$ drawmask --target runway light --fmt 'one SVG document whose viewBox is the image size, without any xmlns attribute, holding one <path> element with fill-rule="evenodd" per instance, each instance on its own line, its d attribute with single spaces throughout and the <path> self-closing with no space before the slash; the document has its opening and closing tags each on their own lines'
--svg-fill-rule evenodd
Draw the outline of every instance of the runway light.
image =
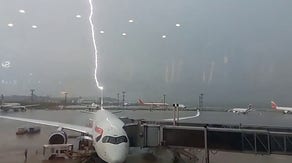
<svg viewBox="0 0 292 163">
<path fill-rule="evenodd" d="M 104 31 L 102 30 L 101 29 L 100 34 L 104 34 Z"/>
<path fill-rule="evenodd" d="M 127 22 L 132 23 L 135 21 L 131 19 Z"/>
<path fill-rule="evenodd" d="M 180 27 L 181 25 L 180 24 L 176 24 L 176 27 Z"/>
<path fill-rule="evenodd" d="M 165 37 L 166 39 L 166 35 L 162 35 L 163 40 Z"/>
<path fill-rule="evenodd" d="M 34 29 L 38 28 L 38 26 L 34 25 L 32 25 L 33 30 Z"/>
<path fill-rule="evenodd" d="M 122 36 L 126 36 L 127 34 L 126 33 L 122 33 Z"/>
<path fill-rule="evenodd" d="M 25 14 L 27 12 L 25 10 L 21 9 L 20 8 L 19 13 Z"/>
<path fill-rule="evenodd" d="M 13 27 L 15 25 L 11 23 L 10 24 L 9 22 L 8 27 Z"/>
<path fill-rule="evenodd" d="M 83 16 L 80 15 L 76 15 L 76 18 L 81 18 Z"/>
</svg>

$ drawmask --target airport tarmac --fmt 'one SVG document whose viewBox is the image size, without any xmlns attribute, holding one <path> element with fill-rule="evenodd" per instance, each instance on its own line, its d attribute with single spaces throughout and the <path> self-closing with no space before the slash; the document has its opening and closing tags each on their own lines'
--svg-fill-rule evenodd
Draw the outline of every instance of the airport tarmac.
<svg viewBox="0 0 292 163">
<path fill-rule="evenodd" d="M 245 114 L 239 113 L 227 112 L 219 111 L 221 112 L 211 111 L 206 111 L 202 110 L 200 116 L 195 118 L 180 120 L 180 122 L 185 123 L 211 124 L 229 125 L 254 126 L 264 126 L 271 127 L 288 128 L 292 128 L 291 121 L 292 123 L 292 114 L 284 114 L 280 111 L 270 111 L 272 110 L 264 111 L 252 111 Z M 130 111 L 122 111 L 119 115 L 135 119 L 143 119 L 151 121 L 158 121 L 162 119 L 168 119 L 173 117 L 173 111 L 138 111 L 132 115 Z M 196 111 L 180 111 L 180 117 L 188 116 L 192 116 L 196 115 Z"/>
<path fill-rule="evenodd" d="M 9 120 L 0 119 L 0 162 L 11 163 L 24 163 L 24 150 L 28 148 L 28 157 L 33 158 L 37 150 L 40 155 L 42 152 L 42 145 L 47 143 L 50 133 L 56 130 L 56 128 L 42 126 L 41 133 L 34 135 L 25 135 L 19 136 L 15 135 L 17 128 L 27 124 L 26 123 Z M 291 127 L 292 121 L 292 114 L 283 114 L 280 112 L 250 112 L 247 114 L 237 114 L 229 112 L 218 112 L 202 111 L 199 117 L 188 120 L 182 122 L 202 123 L 242 124 L 243 125 L 256 125 Z M 44 110 L 30 110 L 26 112 L 9 112 L 7 113 L 1 112 L 1 115 L 14 116 L 62 122 L 83 125 L 88 123 L 89 114 L 84 114 L 79 111 L 63 110 L 56 110 L 52 111 Z M 250 162 L 263 163 L 269 163 L 278 162 L 285 163 L 291 162 L 292 156 L 274 155 L 269 156 L 265 155 L 260 155 L 212 151 L 210 153 L 210 162 L 215 163 L 235 162 L 240 163 Z M 143 162 L 147 163 L 160 162 L 172 162 L 172 157 L 169 156 L 169 153 L 164 151 L 164 155 L 159 152 L 151 150 L 143 150 L 135 149 L 127 159 L 127 162 Z M 159 120 L 166 118 L 172 118 L 173 113 L 170 111 L 141 111 L 137 110 L 135 111 L 127 110 L 117 114 L 117 116 L 129 117 L 134 119 Z M 192 151 L 200 158 L 198 162 L 202 162 L 205 153 L 201 150 L 196 149 Z M 197 113 L 194 111 L 182 111 L 179 116 L 191 116 Z M 157 158 L 146 157 L 149 153 L 156 153 Z"/>
</svg>

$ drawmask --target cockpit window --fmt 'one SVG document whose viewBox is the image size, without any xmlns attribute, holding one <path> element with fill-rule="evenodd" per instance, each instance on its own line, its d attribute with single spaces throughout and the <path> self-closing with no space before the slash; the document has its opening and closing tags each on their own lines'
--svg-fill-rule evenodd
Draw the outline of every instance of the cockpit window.
<svg viewBox="0 0 292 163">
<path fill-rule="evenodd" d="M 113 137 L 111 136 L 104 136 L 102 140 L 102 143 L 119 144 L 124 142 L 127 143 L 128 141 L 126 136 Z"/>
</svg>

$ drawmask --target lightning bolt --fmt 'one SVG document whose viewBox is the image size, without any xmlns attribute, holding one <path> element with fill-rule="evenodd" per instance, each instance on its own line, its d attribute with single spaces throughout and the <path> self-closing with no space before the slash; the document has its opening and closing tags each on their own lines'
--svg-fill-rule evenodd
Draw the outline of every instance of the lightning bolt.
<svg viewBox="0 0 292 163">
<path fill-rule="evenodd" d="M 98 89 L 102 90 L 103 89 L 102 85 L 101 87 L 97 78 L 97 74 L 98 62 L 98 52 L 96 44 L 94 27 L 93 20 L 93 9 L 92 0 L 89 0 L 90 9 L 90 13 L 89 18 L 88 17 L 90 23 L 91 29 L 92 40 L 94 48 L 95 64 L 94 77 L 96 85 Z"/>
</svg>

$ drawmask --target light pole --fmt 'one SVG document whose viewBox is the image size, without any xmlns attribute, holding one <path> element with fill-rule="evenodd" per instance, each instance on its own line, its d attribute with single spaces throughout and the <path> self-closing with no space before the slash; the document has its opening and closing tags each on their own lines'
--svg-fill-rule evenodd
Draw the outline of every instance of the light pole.
<svg viewBox="0 0 292 163">
<path fill-rule="evenodd" d="M 65 96 L 65 106 L 67 103 L 67 97 L 68 93 L 66 91 Z"/>
<path fill-rule="evenodd" d="M 105 89 L 101 86 L 97 87 L 101 90 L 101 99 L 100 104 L 102 110 L 103 107 L 103 89 Z"/>
<path fill-rule="evenodd" d="M 164 93 L 163 96 L 164 109 L 166 109 L 166 95 Z"/>
<path fill-rule="evenodd" d="M 122 97 L 123 103 L 122 105 L 124 108 L 125 104 L 125 96 L 126 92 L 124 90 L 122 93 Z"/>
<path fill-rule="evenodd" d="M 30 92 L 31 90 L 31 103 L 33 103 L 33 102 L 34 98 L 33 100 L 34 94 L 35 89 L 31 89 Z"/>
<path fill-rule="evenodd" d="M 120 93 L 117 93 L 117 100 L 118 98 L 117 104 L 119 107 L 120 103 L 119 105 L 120 102 L 120 98 L 119 100 L 120 96 Z"/>
<path fill-rule="evenodd" d="M 176 124 L 176 104 L 173 104 L 173 126 L 177 125 Z"/>
<path fill-rule="evenodd" d="M 63 92 L 60 93 L 64 94 L 64 99 L 65 97 L 64 101 L 64 105 L 68 104 L 67 103 L 67 98 L 68 92 L 63 91 Z"/>
<path fill-rule="evenodd" d="M 5 95 L 1 94 L 1 105 L 3 105 L 4 101 L 4 96 Z"/>
<path fill-rule="evenodd" d="M 204 94 L 202 92 L 199 97 L 199 109 L 202 109 L 203 107 L 203 98 Z"/>
</svg>

